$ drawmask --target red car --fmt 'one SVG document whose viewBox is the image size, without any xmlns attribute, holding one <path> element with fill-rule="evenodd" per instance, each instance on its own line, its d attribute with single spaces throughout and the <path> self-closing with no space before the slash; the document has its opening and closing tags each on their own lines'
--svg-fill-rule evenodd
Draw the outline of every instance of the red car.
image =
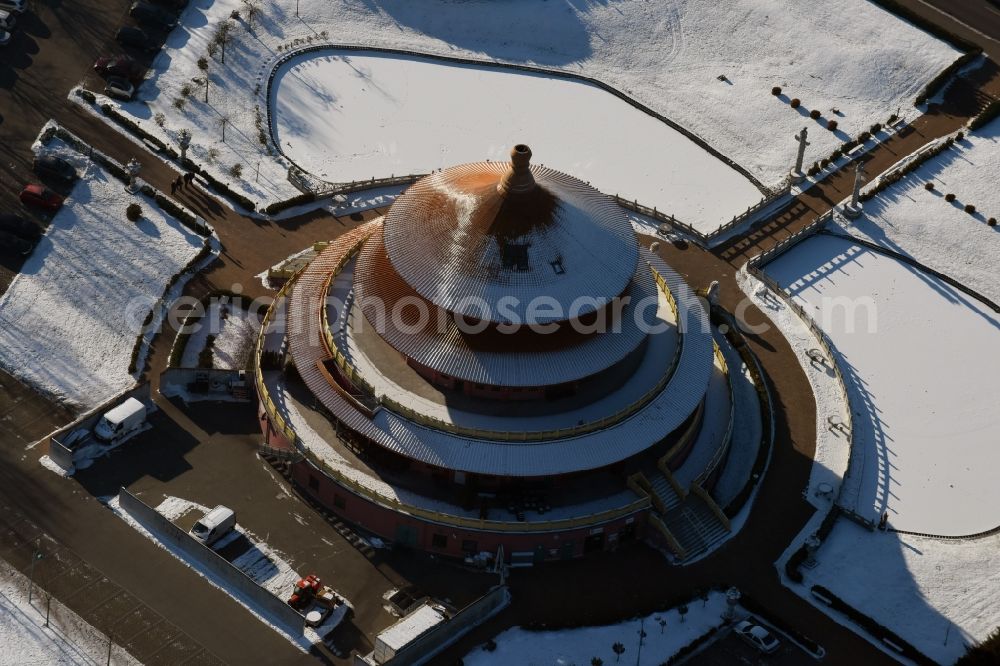
<svg viewBox="0 0 1000 666">
<path fill-rule="evenodd" d="M 41 184 L 29 184 L 24 187 L 19 196 L 21 202 L 25 204 L 39 207 L 51 212 L 58 210 L 65 198 Z"/>
<path fill-rule="evenodd" d="M 138 62 L 129 56 L 125 55 L 119 55 L 115 56 L 105 56 L 96 60 L 94 64 L 93 69 L 104 78 L 113 77 L 119 77 L 127 79 L 134 83 L 140 82 L 143 77 L 145 68 Z"/>
</svg>

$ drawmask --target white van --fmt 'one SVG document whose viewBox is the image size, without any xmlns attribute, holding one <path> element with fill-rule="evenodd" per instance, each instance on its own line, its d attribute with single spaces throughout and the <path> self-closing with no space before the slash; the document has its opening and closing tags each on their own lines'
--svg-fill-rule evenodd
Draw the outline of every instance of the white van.
<svg viewBox="0 0 1000 666">
<path fill-rule="evenodd" d="M 220 505 L 210 511 L 194 524 L 190 532 L 193 537 L 205 545 L 210 546 L 235 527 L 236 521 L 234 511 L 224 506 Z"/>
</svg>

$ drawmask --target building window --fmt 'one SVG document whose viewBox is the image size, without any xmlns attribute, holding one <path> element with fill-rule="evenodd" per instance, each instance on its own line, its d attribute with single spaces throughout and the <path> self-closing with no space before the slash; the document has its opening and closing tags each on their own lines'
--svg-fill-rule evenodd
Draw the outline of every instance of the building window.
<svg viewBox="0 0 1000 666">
<path fill-rule="evenodd" d="M 462 548 L 463 552 L 470 553 L 474 553 L 478 552 L 478 543 L 474 540 L 462 540 Z"/>
<path fill-rule="evenodd" d="M 320 487 L 319 480 L 316 476 L 310 475 L 308 479 L 308 487 L 310 491 L 318 492 Z"/>
<path fill-rule="evenodd" d="M 439 549 L 443 549 L 447 548 L 447 536 L 440 534 L 436 533 L 432 535 L 432 547 Z"/>
<path fill-rule="evenodd" d="M 335 494 L 334 495 L 333 503 L 336 508 L 342 509 L 346 508 L 346 501 L 341 495 Z"/>
</svg>

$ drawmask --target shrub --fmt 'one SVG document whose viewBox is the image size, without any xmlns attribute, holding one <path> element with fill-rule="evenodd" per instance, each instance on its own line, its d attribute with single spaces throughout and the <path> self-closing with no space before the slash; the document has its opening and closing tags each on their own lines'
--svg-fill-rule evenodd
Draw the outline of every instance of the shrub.
<svg viewBox="0 0 1000 666">
<path fill-rule="evenodd" d="M 963 141 L 965 137 L 965 136 L 964 132 L 960 131 L 956 134 L 955 139 L 957 141 Z"/>
<path fill-rule="evenodd" d="M 783 89 L 779 86 L 774 86 L 771 90 L 771 94 L 775 96 L 777 96 L 781 94 L 782 90 Z"/>
<path fill-rule="evenodd" d="M 956 198 L 956 195 L 952 193 L 947 193 L 945 196 L 945 200 L 949 202 L 953 202 Z"/>
<path fill-rule="evenodd" d="M 811 166 L 810 166 L 807 172 L 807 175 L 814 176 L 818 174 L 820 170 L 818 163 L 815 163 Z"/>
<path fill-rule="evenodd" d="M 173 105 L 176 109 L 180 110 L 184 109 L 186 103 L 186 99 L 182 97 L 178 97 L 173 100 Z"/>
<path fill-rule="evenodd" d="M 891 114 L 887 120 L 887 124 L 893 124 L 897 119 L 898 121 L 898 115 L 894 113 L 892 114 Z"/>
<path fill-rule="evenodd" d="M 96 96 L 90 91 L 83 89 L 79 90 L 79 96 L 87 102 L 92 104 L 96 103 Z"/>
<path fill-rule="evenodd" d="M 992 217 L 990 217 L 987 222 L 989 226 L 996 226 L 997 222 L 996 218 Z"/>
<path fill-rule="evenodd" d="M 208 149 L 207 156 L 209 163 L 214 163 L 218 159 L 219 155 L 219 150 L 214 147 Z"/>
<path fill-rule="evenodd" d="M 314 202 L 316 198 L 314 193 L 310 192 L 306 192 L 282 201 L 275 202 L 266 207 L 263 212 L 269 215 L 277 213 L 292 207 L 309 203 Z"/>
<path fill-rule="evenodd" d="M 935 187 L 933 182 L 926 182 L 924 186 L 925 190 L 930 191 L 934 190 Z"/>
<path fill-rule="evenodd" d="M 819 110 L 813 109 L 810 113 L 810 118 L 814 119 L 818 119 L 822 116 Z"/>
<path fill-rule="evenodd" d="M 838 122 L 836 120 L 832 119 L 827 122 L 827 129 L 831 131 L 835 131 L 836 130 L 838 126 Z"/>
<path fill-rule="evenodd" d="M 201 56 L 197 61 L 197 65 L 200 70 L 205 71 L 207 70 L 209 66 L 207 57 Z"/>
<path fill-rule="evenodd" d="M 230 15 L 230 18 L 234 20 L 239 20 L 240 18 L 240 14 L 239 10 L 233 9 Z"/>
<path fill-rule="evenodd" d="M 242 165 L 239 163 L 235 163 L 229 170 L 230 175 L 235 178 L 240 178 L 242 175 Z"/>
<path fill-rule="evenodd" d="M 976 211 L 976 207 L 972 204 L 966 204 L 964 207 L 964 211 L 969 214 L 974 214 Z"/>
<path fill-rule="evenodd" d="M 483 650 L 489 652 L 494 652 L 497 648 L 497 644 L 495 640 L 491 638 L 486 641 L 483 645 Z"/>
<path fill-rule="evenodd" d="M 871 137 L 871 133 L 867 131 L 865 131 L 860 134 L 859 135 L 857 139 L 859 143 L 862 142 L 866 141 Z"/>
<path fill-rule="evenodd" d="M 797 98 L 793 98 L 790 102 L 790 106 L 793 108 L 797 108 L 801 105 L 801 101 Z"/>
<path fill-rule="evenodd" d="M 820 167 L 825 169 L 828 165 L 829 166 L 830 162 L 829 158 L 823 158 L 820 162 Z"/>
<path fill-rule="evenodd" d="M 165 115 L 161 112 L 157 112 L 154 116 L 154 121 L 156 125 L 162 128 L 165 124 Z"/>
<path fill-rule="evenodd" d="M 874 123 L 870 128 L 871 135 L 872 134 L 876 134 L 882 130 L 882 125 L 879 123 Z"/>
<path fill-rule="evenodd" d="M 192 94 L 193 90 L 191 84 L 186 83 L 180 88 L 180 93 L 182 97 L 188 97 Z"/>
<path fill-rule="evenodd" d="M 132 203 L 127 206 L 126 211 L 126 215 L 127 219 L 133 222 L 137 222 L 141 218 L 142 214 L 142 210 L 140 205 L 136 203 Z"/>
</svg>

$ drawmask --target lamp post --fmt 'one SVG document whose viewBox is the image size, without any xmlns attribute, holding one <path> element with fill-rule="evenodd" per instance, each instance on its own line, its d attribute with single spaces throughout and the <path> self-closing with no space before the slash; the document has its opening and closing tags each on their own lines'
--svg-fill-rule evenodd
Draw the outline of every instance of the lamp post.
<svg viewBox="0 0 1000 666">
<path fill-rule="evenodd" d="M 28 604 L 30 605 L 32 599 L 33 589 L 33 575 L 36 562 L 43 558 L 40 548 L 40 539 L 36 543 L 32 556 L 29 574 L 29 585 Z"/>
</svg>

